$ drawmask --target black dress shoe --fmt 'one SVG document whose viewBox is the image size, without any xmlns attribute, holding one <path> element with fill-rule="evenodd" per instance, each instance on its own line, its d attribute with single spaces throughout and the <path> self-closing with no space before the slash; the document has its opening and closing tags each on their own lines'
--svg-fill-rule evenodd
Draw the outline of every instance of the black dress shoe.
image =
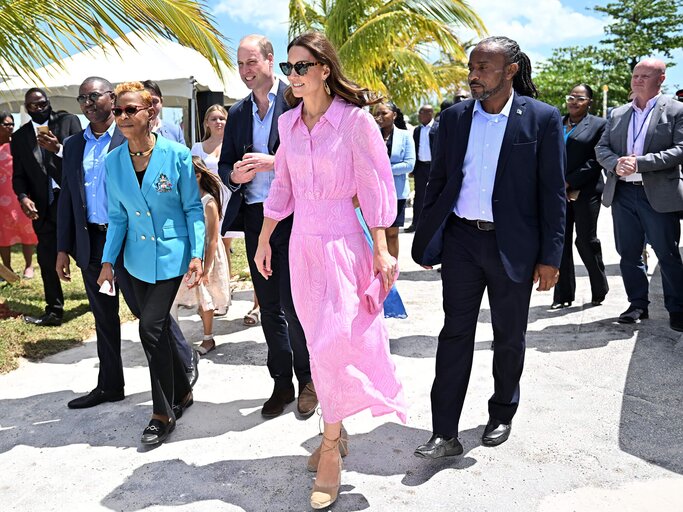
<svg viewBox="0 0 683 512">
<path fill-rule="evenodd" d="M 455 456 L 463 454 L 463 447 L 456 437 L 448 438 L 434 433 L 427 443 L 419 446 L 415 450 L 414 455 L 421 458 L 435 459 L 448 456 Z"/>
<path fill-rule="evenodd" d="M 172 410 L 175 416 L 176 420 L 180 419 L 183 415 L 184 411 L 194 404 L 193 397 L 191 393 L 183 402 L 176 404 L 172 405 Z"/>
<path fill-rule="evenodd" d="M 484 431 L 482 438 L 482 445 L 491 447 L 499 445 L 506 441 L 509 437 L 511 429 L 511 424 L 506 424 L 494 419 L 489 419 Z"/>
<path fill-rule="evenodd" d="M 571 307 L 572 303 L 571 301 L 565 301 L 563 302 L 553 302 L 549 309 L 554 310 L 563 309 L 566 308 Z"/>
<path fill-rule="evenodd" d="M 271 396 L 264 404 L 261 413 L 264 418 L 273 418 L 282 414 L 286 405 L 294 401 L 295 398 L 294 387 L 292 384 L 290 387 L 281 389 L 275 388 Z"/>
<path fill-rule="evenodd" d="M 69 409 L 81 409 L 93 407 L 106 402 L 115 402 L 123 400 L 125 398 L 123 390 L 115 391 L 105 391 L 96 387 L 89 394 L 72 400 L 67 405 Z"/>
<path fill-rule="evenodd" d="M 198 352 L 192 348 L 192 366 L 186 373 L 191 388 L 193 388 L 198 379 L 199 373 L 198 369 L 198 365 L 200 357 Z"/>
<path fill-rule="evenodd" d="M 58 316 L 54 313 L 50 312 L 43 315 L 39 317 L 24 316 L 24 321 L 27 323 L 39 326 L 60 326 L 62 323 L 62 318 Z"/>
<path fill-rule="evenodd" d="M 605 295 L 597 297 L 596 296 L 592 297 L 591 301 L 591 305 L 596 306 L 597 306 L 601 305 L 604 301 L 605 299 Z"/>
<path fill-rule="evenodd" d="M 166 423 L 157 419 L 152 419 L 143 432 L 141 439 L 141 443 L 144 445 L 156 445 L 162 443 L 168 437 L 175 427 L 175 421 L 170 420 Z"/>
<path fill-rule="evenodd" d="M 633 306 L 631 306 L 619 316 L 618 321 L 619 323 L 628 324 L 632 324 L 637 323 L 641 320 L 650 318 L 649 317 L 648 311 L 649 310 Z"/>
<path fill-rule="evenodd" d="M 670 315 L 670 325 L 671 329 L 679 332 L 683 332 L 683 312 L 671 312 Z"/>
<path fill-rule="evenodd" d="M 411 225 L 404 229 L 405 234 L 406 233 L 411 233 L 416 231 L 416 227 L 413 225 Z"/>
</svg>

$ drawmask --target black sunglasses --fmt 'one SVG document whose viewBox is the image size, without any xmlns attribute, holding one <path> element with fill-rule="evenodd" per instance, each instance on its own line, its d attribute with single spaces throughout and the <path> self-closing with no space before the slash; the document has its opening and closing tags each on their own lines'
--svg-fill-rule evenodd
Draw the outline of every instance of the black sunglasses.
<svg viewBox="0 0 683 512">
<path fill-rule="evenodd" d="M 300 61 L 293 64 L 287 62 L 283 62 L 278 65 L 285 76 L 290 76 L 293 69 L 300 76 L 306 75 L 308 71 L 311 66 L 321 65 L 321 62 L 314 62 Z"/>
<path fill-rule="evenodd" d="M 79 104 L 83 105 L 89 100 L 94 103 L 102 96 L 108 93 L 112 93 L 112 91 L 108 91 L 100 92 L 95 91 L 85 95 L 79 95 L 76 99 Z"/>
<path fill-rule="evenodd" d="M 49 103 L 47 100 L 41 100 L 39 101 L 26 103 L 26 106 L 27 110 L 41 110 L 47 107 Z"/>
<path fill-rule="evenodd" d="M 124 107 L 113 107 L 112 112 L 115 117 L 119 117 L 125 112 L 128 117 L 136 115 L 139 111 L 144 110 L 151 107 L 142 106 L 131 105 Z"/>
</svg>

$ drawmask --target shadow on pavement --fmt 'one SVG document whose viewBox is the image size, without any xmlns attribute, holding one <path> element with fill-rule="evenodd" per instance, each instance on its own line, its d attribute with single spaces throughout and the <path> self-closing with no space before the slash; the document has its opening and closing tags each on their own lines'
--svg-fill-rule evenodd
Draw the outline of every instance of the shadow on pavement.
<svg viewBox="0 0 683 512">
<path fill-rule="evenodd" d="M 138 468 L 118 487 L 102 500 L 103 505 L 113 510 L 140 510 L 152 506 L 178 506 L 203 501 L 218 500 L 248 511 L 281 510 L 308 510 L 308 503 L 314 475 L 305 470 L 307 456 L 278 456 L 260 459 L 227 460 L 202 466 L 191 465 L 176 459 L 146 464 Z M 413 454 L 414 448 L 428 439 L 431 432 L 388 422 L 367 433 L 349 436 L 349 454 L 344 460 L 344 467 L 349 471 L 378 476 L 403 475 L 402 484 L 409 487 L 422 485 L 444 469 L 466 469 L 477 463 L 476 459 L 466 456 L 468 452 L 480 443 L 479 439 L 483 426 L 462 432 L 460 438 L 465 448 L 465 456 L 429 461 L 416 458 Z M 360 511 L 370 508 L 368 500 L 352 486 L 344 483 L 343 472 L 341 493 L 333 508 L 336 511 Z M 311 452 L 320 444 L 320 435 L 303 442 L 304 447 Z M 184 475 L 182 488 L 167 482 L 177 482 L 178 475 Z"/>
<path fill-rule="evenodd" d="M 683 334 L 670 329 L 667 322 L 657 322 L 652 316 L 669 318 L 660 300 L 657 304 L 650 304 L 650 320 L 642 322 L 631 358 L 624 387 L 619 434 L 619 446 L 625 452 L 673 472 L 683 475 Z M 650 283 L 650 296 L 662 298 L 661 276 L 659 272 L 655 272 Z"/>
</svg>

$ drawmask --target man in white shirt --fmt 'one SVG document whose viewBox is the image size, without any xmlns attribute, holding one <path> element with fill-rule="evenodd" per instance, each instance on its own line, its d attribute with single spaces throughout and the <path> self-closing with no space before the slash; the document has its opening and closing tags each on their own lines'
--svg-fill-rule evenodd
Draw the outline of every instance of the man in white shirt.
<svg viewBox="0 0 683 512">
<path fill-rule="evenodd" d="M 417 159 L 413 170 L 413 174 L 415 185 L 414 191 L 413 214 L 413 218 L 410 226 L 404 232 L 415 232 L 422 209 L 425 191 L 429 175 L 431 163 L 431 155 L 430 132 L 433 122 L 434 114 L 434 110 L 431 105 L 425 104 L 419 109 L 418 118 L 420 125 L 415 128 L 413 132 L 413 137 L 415 144 Z"/>
</svg>

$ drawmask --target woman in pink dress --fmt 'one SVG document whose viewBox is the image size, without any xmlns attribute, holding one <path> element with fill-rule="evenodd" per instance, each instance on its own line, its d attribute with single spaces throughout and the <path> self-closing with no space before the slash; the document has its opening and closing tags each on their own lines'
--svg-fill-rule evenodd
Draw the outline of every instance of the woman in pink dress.
<svg viewBox="0 0 683 512">
<path fill-rule="evenodd" d="M 279 117 L 280 145 L 275 158 L 275 178 L 264 206 L 264 221 L 255 258 L 259 271 L 266 279 L 271 275 L 269 239 L 278 221 L 295 212 L 290 244 L 290 270 L 293 300 L 307 339 L 313 379 L 322 410 L 324 429 L 321 447 L 309 458 L 309 466 L 318 467 L 310 505 L 316 509 L 325 508 L 336 500 L 341 479 L 341 452 L 346 453 L 346 445 L 342 443 L 342 420 L 367 408 L 375 415 L 394 413 L 405 423 L 406 411 L 402 389 L 389 353 L 389 342 L 381 307 L 371 313 L 364 302 L 364 294 L 377 274 L 387 291 L 395 281 L 396 261 L 387 251 L 385 229 L 395 221 L 397 200 L 391 169 L 384 142 L 372 116 L 360 107 L 377 102 L 366 89 L 362 89 L 343 76 L 336 52 L 328 40 L 320 33 L 306 33 L 294 39 L 288 47 L 288 62 L 279 65 L 291 83 L 284 96 L 294 108 Z M 374 252 L 370 249 L 355 213 L 353 201 L 356 195 L 374 240 Z"/>
<path fill-rule="evenodd" d="M 10 141 L 14 126 L 13 116 L 7 112 L 0 112 L 0 257 L 4 266 L 11 270 L 11 246 L 21 242 L 25 263 L 23 276 L 29 279 L 33 277 L 32 257 L 37 240 L 31 222 L 21 209 L 12 186 L 12 179 L 13 169 L 10 148 Z"/>
</svg>

